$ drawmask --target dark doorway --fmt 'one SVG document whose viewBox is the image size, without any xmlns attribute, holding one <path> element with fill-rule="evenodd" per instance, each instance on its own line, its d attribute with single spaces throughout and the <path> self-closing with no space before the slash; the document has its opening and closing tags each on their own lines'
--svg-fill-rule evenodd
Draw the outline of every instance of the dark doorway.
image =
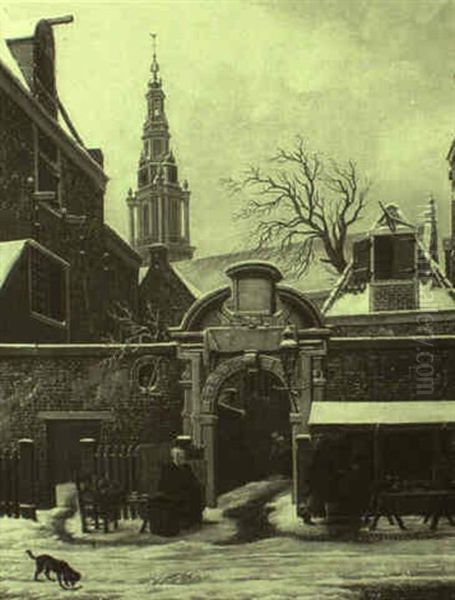
<svg viewBox="0 0 455 600">
<path fill-rule="evenodd" d="M 291 477 L 291 439 L 288 394 L 279 379 L 271 373 L 266 371 L 249 372 L 245 370 L 233 375 L 226 380 L 219 393 L 217 404 L 218 415 L 217 462 L 217 493 L 224 493 L 247 482 L 264 479 L 273 474 Z"/>
<path fill-rule="evenodd" d="M 81 454 L 80 443 L 81 438 L 91 437 L 98 441 L 100 430 L 100 420 L 56 420 L 47 422 L 48 461 L 49 467 L 49 479 L 51 484 L 63 483 L 76 480 L 77 473 L 80 467 Z"/>
<path fill-rule="evenodd" d="M 430 481 L 432 477 L 432 468 L 434 457 L 434 431 L 421 429 L 419 430 L 408 430 L 401 428 L 400 430 L 382 432 L 381 446 L 383 455 L 383 473 L 397 476 L 402 481 Z"/>
</svg>

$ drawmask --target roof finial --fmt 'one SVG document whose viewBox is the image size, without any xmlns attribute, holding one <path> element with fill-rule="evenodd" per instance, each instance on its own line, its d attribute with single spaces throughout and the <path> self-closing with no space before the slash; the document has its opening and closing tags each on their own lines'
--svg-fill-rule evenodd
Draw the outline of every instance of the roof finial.
<svg viewBox="0 0 455 600">
<path fill-rule="evenodd" d="M 158 78 L 157 76 L 159 71 L 159 67 L 156 56 L 156 42 L 157 34 L 155 33 L 151 33 L 150 36 L 152 37 L 153 43 L 153 58 L 151 68 L 151 72 L 153 76 L 153 82 L 158 82 Z"/>
</svg>

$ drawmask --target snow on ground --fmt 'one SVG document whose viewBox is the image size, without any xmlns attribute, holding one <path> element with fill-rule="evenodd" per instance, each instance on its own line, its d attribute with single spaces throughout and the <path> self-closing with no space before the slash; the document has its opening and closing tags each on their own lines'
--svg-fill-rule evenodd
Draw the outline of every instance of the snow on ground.
<svg viewBox="0 0 455 600">
<path fill-rule="evenodd" d="M 455 597 L 455 537 L 443 535 L 447 528 L 445 523 L 440 537 L 417 540 L 379 540 L 356 542 L 298 539 L 295 534 L 305 534 L 305 527 L 295 516 L 286 482 L 256 482 L 221 497 L 219 508 L 206 510 L 204 527 L 199 531 L 164 540 L 148 533 L 138 535 L 139 521 L 120 522 L 118 533 L 81 534 L 77 514 L 70 519 L 66 529 L 75 537 L 71 543 L 58 539 L 51 529 L 51 524 L 64 508 L 38 512 L 38 522 L 0 518 L 0 600 L 52 600 L 71 597 L 81 600 L 237 600 L 343 600 L 347 599 L 370 600 L 436 600 Z M 67 561 L 83 574 L 82 587 L 74 592 L 61 591 L 55 582 L 36 582 L 32 581 L 34 564 L 23 552 L 29 547 L 35 554 L 45 552 Z M 268 505 L 270 520 L 277 530 L 275 535 L 247 543 L 234 543 L 240 522 L 261 501 Z M 433 595 L 428 582 L 454 586 L 445 596 Z M 400 595 L 377 594 L 388 585 L 394 586 Z M 372 596 L 362 596 L 365 585 L 376 591 Z M 404 593 L 410 583 L 414 585 L 410 596 Z M 321 531 L 322 527 L 318 525 L 311 530 Z M 389 526 L 385 523 L 380 526 L 385 530 Z"/>
</svg>

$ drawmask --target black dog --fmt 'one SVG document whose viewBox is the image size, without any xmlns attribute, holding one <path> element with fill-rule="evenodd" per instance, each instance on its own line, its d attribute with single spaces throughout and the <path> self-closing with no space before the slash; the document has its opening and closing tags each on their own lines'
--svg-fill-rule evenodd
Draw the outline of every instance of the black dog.
<svg viewBox="0 0 455 600">
<path fill-rule="evenodd" d="M 75 589 L 74 587 L 81 578 L 81 574 L 74 569 L 65 561 L 57 559 L 49 555 L 45 554 L 34 556 L 30 550 L 25 550 L 29 557 L 35 561 L 35 567 L 34 580 L 38 582 L 38 576 L 43 572 L 48 580 L 55 581 L 51 576 L 51 572 L 55 573 L 58 581 L 61 588 L 66 589 Z"/>
</svg>

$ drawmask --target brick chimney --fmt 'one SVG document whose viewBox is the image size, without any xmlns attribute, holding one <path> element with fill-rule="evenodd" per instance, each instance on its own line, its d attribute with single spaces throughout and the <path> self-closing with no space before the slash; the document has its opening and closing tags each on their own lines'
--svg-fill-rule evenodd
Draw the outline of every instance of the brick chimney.
<svg viewBox="0 0 455 600">
<path fill-rule="evenodd" d="M 151 244 L 148 248 L 149 252 L 150 264 L 150 268 L 156 270 L 161 270 L 168 267 L 169 263 L 168 253 L 168 249 L 166 245 L 157 243 L 155 244 Z"/>
</svg>

